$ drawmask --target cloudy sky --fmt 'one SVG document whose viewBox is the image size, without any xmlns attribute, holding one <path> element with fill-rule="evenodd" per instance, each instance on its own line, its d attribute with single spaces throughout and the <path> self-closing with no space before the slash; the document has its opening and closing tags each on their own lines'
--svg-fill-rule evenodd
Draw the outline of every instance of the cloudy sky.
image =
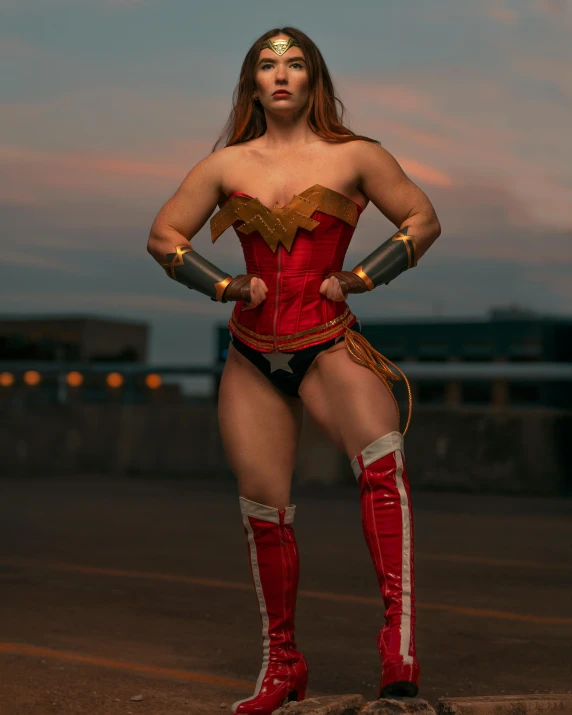
<svg viewBox="0 0 572 715">
<path fill-rule="evenodd" d="M 214 325 L 227 323 L 233 304 L 220 305 L 168 279 L 146 250 L 149 228 L 156 214 L 194 164 L 208 154 L 229 113 L 240 64 L 251 42 L 269 28 L 289 24 L 304 30 L 320 47 L 348 112 L 346 123 L 356 132 L 375 137 L 394 155 L 410 178 L 428 194 L 442 223 L 442 235 L 414 270 L 405 273 L 388 286 L 349 298 L 351 309 L 365 321 L 390 318 L 485 316 L 492 306 L 518 305 L 545 314 L 572 316 L 572 0 L 358 0 L 218 1 L 209 3 L 184 0 L 3 0 L 0 16 L 0 209 L 1 215 L 0 314 L 87 315 L 145 320 L 151 325 L 151 360 L 175 362 L 209 362 L 214 354 Z M 362 216 L 343 266 L 348 270 L 390 235 L 394 226 L 371 204 Z M 192 242 L 201 254 L 233 275 L 245 269 L 239 243 L 231 230 L 212 246 L 206 225 Z"/>
</svg>

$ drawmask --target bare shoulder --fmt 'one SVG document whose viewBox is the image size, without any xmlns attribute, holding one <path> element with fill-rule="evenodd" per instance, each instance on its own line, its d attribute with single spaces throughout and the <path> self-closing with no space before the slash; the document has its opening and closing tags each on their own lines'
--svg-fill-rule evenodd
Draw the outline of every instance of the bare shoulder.
<svg viewBox="0 0 572 715">
<path fill-rule="evenodd" d="M 190 240 L 203 225 L 212 213 L 221 202 L 221 196 L 224 192 L 224 184 L 226 173 L 232 157 L 232 147 L 221 149 L 211 153 L 200 160 L 190 169 L 175 192 L 160 209 L 152 225 L 151 232 L 160 235 L 167 228 L 173 228 Z"/>
<path fill-rule="evenodd" d="M 378 174 L 386 172 L 390 173 L 401 172 L 401 167 L 393 155 L 381 145 L 374 142 L 360 139 L 347 143 L 355 163 L 356 167 L 361 176 L 372 171 Z"/>
<path fill-rule="evenodd" d="M 214 154 L 218 155 L 218 160 L 225 169 L 229 169 L 238 162 L 243 161 L 249 154 L 252 150 L 253 141 L 246 141 L 248 142 L 243 142 L 220 149 L 216 152 Z"/>
<path fill-rule="evenodd" d="M 177 193 L 180 196 L 188 197 L 192 194 L 196 195 L 199 191 L 202 199 L 212 203 L 213 199 L 217 203 L 224 192 L 225 179 L 230 168 L 238 162 L 240 156 L 240 152 L 237 146 L 231 146 L 218 149 L 199 160 L 195 165 L 191 167 L 182 181 Z"/>
<path fill-rule="evenodd" d="M 187 176 L 196 175 L 202 176 L 217 180 L 220 183 L 227 167 L 230 163 L 235 152 L 233 152 L 234 147 L 223 147 L 209 154 L 196 163 L 190 170 Z"/>
<path fill-rule="evenodd" d="M 434 210 L 427 196 L 406 174 L 396 159 L 387 149 L 376 143 L 363 140 L 356 140 L 354 149 L 356 171 L 359 177 L 359 188 L 378 209 L 396 226 L 401 226 L 407 217 L 420 212 L 434 214 Z"/>
</svg>

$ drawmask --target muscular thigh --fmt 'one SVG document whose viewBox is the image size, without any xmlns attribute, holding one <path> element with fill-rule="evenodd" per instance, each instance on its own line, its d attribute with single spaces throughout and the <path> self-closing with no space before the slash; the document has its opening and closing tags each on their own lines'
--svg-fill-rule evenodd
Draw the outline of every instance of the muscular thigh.
<svg viewBox="0 0 572 715">
<path fill-rule="evenodd" d="M 388 388 L 370 369 L 356 363 L 349 354 L 344 340 L 319 355 L 305 376 L 299 388 L 299 393 L 309 414 L 340 450 L 344 452 L 351 459 L 366 446 L 379 437 L 392 431 L 399 431 L 399 421 L 394 401 Z"/>
<path fill-rule="evenodd" d="M 284 395 L 244 356 L 231 345 L 221 379 L 218 400 L 218 420 L 226 457 L 238 481 L 239 493 L 246 498 L 281 509 L 289 504 L 291 482 L 302 425 L 303 406 L 300 399 Z"/>
</svg>

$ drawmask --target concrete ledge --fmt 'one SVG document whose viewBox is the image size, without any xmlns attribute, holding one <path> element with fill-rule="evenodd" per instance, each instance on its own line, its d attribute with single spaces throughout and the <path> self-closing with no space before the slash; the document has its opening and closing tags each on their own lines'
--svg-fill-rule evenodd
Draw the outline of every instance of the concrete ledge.
<svg viewBox="0 0 572 715">
<path fill-rule="evenodd" d="M 368 705 L 360 711 L 360 715 L 401 715 L 405 714 L 418 715 L 435 715 L 434 709 L 430 706 L 428 702 L 420 698 L 400 697 L 384 698 L 368 703 Z"/>
<path fill-rule="evenodd" d="M 274 715 L 434 715 L 466 715 L 542 715 L 546 713 L 557 713 L 561 715 L 572 715 L 572 694 L 511 695 L 456 698 L 440 698 L 437 703 L 436 713 L 427 701 L 417 698 L 403 698 L 381 699 L 368 703 L 363 696 L 358 694 L 351 694 L 308 698 L 301 702 L 292 702 L 275 711 Z"/>
<path fill-rule="evenodd" d="M 537 695 L 521 695 L 489 696 L 458 698 L 440 698 L 437 703 L 437 715 L 538 715 L 546 713 L 557 713 L 561 715 L 572 715 L 572 695 L 566 694 L 539 694 Z"/>
<path fill-rule="evenodd" d="M 435 715 L 433 708 L 424 700 L 417 698 L 402 698 L 382 699 L 371 702 L 367 702 L 363 696 L 356 694 L 342 695 L 308 698 L 301 702 L 292 702 L 275 711 L 273 715 L 407 715 Z"/>
<path fill-rule="evenodd" d="M 350 694 L 348 695 L 339 695 L 307 698 L 300 702 L 291 702 L 285 705 L 278 710 L 274 711 L 273 715 L 359 715 L 367 703 L 366 699 L 361 694 Z"/>
</svg>

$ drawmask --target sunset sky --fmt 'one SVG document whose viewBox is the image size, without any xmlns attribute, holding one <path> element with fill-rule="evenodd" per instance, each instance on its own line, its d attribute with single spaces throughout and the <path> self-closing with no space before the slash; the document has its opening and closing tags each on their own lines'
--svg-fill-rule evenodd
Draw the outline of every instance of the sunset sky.
<svg viewBox="0 0 572 715">
<path fill-rule="evenodd" d="M 484 317 L 492 306 L 518 305 L 541 313 L 572 317 L 572 0 L 402 0 L 398 2 L 321 0 L 192 2 L 184 0 L 4 0 L 0 14 L 0 167 L 0 204 L 3 243 L 0 271 L 1 315 L 87 315 L 145 320 L 151 325 L 151 361 L 209 363 L 214 354 L 214 325 L 227 323 L 233 304 L 219 304 L 171 280 L 145 250 L 150 226 L 161 205 L 173 194 L 190 168 L 208 153 L 226 121 L 243 57 L 255 37 L 280 24 L 298 26 L 317 43 L 328 65 L 354 131 L 377 138 L 432 200 L 442 226 L 442 235 L 414 269 L 370 293 L 350 296 L 348 303 L 362 321 L 422 317 Z M 346 271 L 390 236 L 395 227 L 371 204 L 360 220 L 344 264 Z M 238 238 L 229 230 L 212 246 L 207 223 L 192 243 L 199 252 L 231 275 L 245 271 Z"/>
</svg>

